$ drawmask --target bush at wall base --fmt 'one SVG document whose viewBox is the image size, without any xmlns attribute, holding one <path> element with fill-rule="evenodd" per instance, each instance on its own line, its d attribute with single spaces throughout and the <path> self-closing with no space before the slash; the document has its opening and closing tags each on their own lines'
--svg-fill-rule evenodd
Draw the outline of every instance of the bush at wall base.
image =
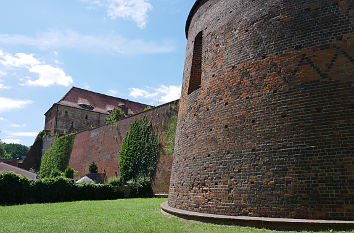
<svg viewBox="0 0 354 233">
<path fill-rule="evenodd" d="M 34 180 L 30 180 L 25 177 L 16 174 L 12 172 L 0 172 L 0 205 L 31 203 L 56 202 L 84 200 L 94 200 L 115 199 L 124 197 L 124 191 L 110 185 L 99 184 L 75 184 L 72 179 L 68 179 L 63 177 L 49 178 Z"/>
</svg>

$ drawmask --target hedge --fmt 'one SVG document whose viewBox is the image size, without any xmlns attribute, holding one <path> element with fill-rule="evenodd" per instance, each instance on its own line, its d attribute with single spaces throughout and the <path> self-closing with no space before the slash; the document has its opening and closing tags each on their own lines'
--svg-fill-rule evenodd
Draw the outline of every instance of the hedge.
<svg viewBox="0 0 354 233">
<path fill-rule="evenodd" d="M 27 178 L 11 172 L 0 172 L 0 205 L 9 204 L 36 203 L 72 201 L 83 200 L 98 200 L 115 199 L 124 197 L 124 193 L 117 188 L 110 185 L 90 184 L 75 184 L 73 180 L 62 177 L 50 178 L 46 178 L 35 180 L 31 180 Z"/>
<path fill-rule="evenodd" d="M 31 203 L 59 202 L 85 200 L 105 200 L 116 199 L 126 197 L 150 197 L 153 195 L 150 182 L 149 180 L 141 179 L 129 182 L 129 184 L 124 186 L 114 186 L 107 184 L 75 184 L 73 180 L 62 177 L 37 179 L 38 180 L 31 180 L 27 178 L 11 172 L 0 172 L 0 205 Z"/>
</svg>

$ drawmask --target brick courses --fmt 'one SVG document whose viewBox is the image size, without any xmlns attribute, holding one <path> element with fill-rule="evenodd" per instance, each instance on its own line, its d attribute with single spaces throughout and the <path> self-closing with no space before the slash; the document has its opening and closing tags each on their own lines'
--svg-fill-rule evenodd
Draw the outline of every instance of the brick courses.
<svg viewBox="0 0 354 233">
<path fill-rule="evenodd" d="M 145 116 L 152 121 L 153 128 L 157 133 L 160 139 L 161 149 L 153 183 L 153 187 L 154 193 L 168 193 L 169 185 L 169 180 L 172 163 L 172 155 L 167 155 L 162 148 L 165 146 L 164 138 L 166 134 L 168 127 L 171 122 L 173 116 L 177 116 L 179 101 L 174 101 L 140 113 L 123 119 L 113 124 L 108 125 L 76 134 L 69 163 L 69 167 L 71 167 L 78 171 L 77 178 L 84 176 L 88 171 L 89 164 L 93 161 L 98 165 L 98 172 L 102 173 L 105 172 L 107 177 L 120 176 L 119 165 L 119 155 L 123 140 L 130 128 L 130 125 L 133 121 L 142 119 Z"/>
<path fill-rule="evenodd" d="M 319 219 L 354 220 L 354 25 L 353 0 L 256 0 L 252 1 L 236 0 L 197 0 L 189 16 L 186 27 L 187 41 L 186 57 L 177 129 L 176 143 L 170 183 L 169 206 L 180 209 L 212 214 Z M 202 31 L 202 71 L 200 88 L 188 93 L 191 74 L 195 37 Z"/>
</svg>

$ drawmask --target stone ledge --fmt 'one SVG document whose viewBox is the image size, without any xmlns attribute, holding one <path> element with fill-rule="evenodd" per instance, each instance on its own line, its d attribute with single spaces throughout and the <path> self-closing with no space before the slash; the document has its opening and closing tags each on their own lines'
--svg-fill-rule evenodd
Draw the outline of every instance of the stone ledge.
<svg viewBox="0 0 354 233">
<path fill-rule="evenodd" d="M 326 220 L 299 219 L 287 218 L 278 218 L 260 217 L 238 216 L 219 215 L 211 214 L 207 214 L 196 212 L 189 211 L 173 208 L 168 206 L 168 202 L 161 203 L 161 211 L 164 213 L 176 216 L 183 219 L 192 220 L 211 223 L 221 224 L 236 225 L 270 229 L 279 230 L 326 230 L 330 229 L 337 230 L 354 230 L 354 221 Z"/>
</svg>

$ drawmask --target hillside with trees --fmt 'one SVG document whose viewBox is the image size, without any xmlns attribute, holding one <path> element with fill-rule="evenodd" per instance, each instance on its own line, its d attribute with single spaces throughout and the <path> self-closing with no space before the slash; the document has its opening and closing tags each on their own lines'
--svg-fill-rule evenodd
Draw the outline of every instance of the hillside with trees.
<svg viewBox="0 0 354 233">
<path fill-rule="evenodd" d="M 0 159 L 24 159 L 29 149 L 30 148 L 24 145 L 12 143 L 8 144 L 4 143 L 0 141 Z"/>
</svg>

